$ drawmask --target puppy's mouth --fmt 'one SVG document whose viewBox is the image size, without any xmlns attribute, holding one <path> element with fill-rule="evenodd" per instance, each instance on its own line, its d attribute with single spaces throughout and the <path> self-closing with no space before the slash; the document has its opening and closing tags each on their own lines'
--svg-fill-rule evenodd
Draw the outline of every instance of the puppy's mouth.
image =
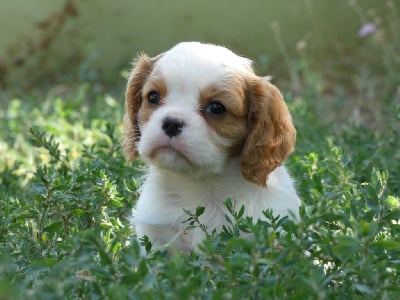
<svg viewBox="0 0 400 300">
<path fill-rule="evenodd" d="M 177 161 L 183 160 L 184 161 L 191 166 L 195 166 L 194 162 L 189 158 L 187 154 L 182 151 L 171 145 L 166 145 L 155 148 L 152 152 L 151 152 L 149 156 L 151 160 L 164 160 L 168 159 L 170 160 L 172 158 Z"/>
</svg>

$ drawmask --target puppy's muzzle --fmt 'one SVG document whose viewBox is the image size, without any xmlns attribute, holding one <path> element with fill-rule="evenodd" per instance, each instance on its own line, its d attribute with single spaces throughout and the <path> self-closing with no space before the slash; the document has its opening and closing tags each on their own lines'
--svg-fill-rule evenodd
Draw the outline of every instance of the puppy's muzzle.
<svg viewBox="0 0 400 300">
<path fill-rule="evenodd" d="M 165 117 L 162 123 L 162 129 L 166 135 L 170 138 L 178 136 L 182 131 L 183 128 L 185 124 L 183 120 L 177 118 L 169 117 Z"/>
</svg>

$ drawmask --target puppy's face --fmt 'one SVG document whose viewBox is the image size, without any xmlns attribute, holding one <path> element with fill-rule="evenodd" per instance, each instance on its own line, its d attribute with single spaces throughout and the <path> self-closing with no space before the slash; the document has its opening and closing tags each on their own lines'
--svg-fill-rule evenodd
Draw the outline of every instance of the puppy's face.
<svg viewBox="0 0 400 300">
<path fill-rule="evenodd" d="M 226 48 L 212 45 L 192 42 L 179 44 L 167 52 L 155 58 L 150 58 L 144 55 L 139 57 L 129 79 L 126 95 L 125 138 L 125 150 L 128 158 L 133 159 L 139 154 L 145 161 L 158 167 L 193 176 L 223 173 L 227 161 L 234 157 L 240 157 L 242 162 L 242 173 L 247 180 L 264 186 L 268 173 L 278 166 L 293 148 L 295 133 L 287 108 L 278 90 L 265 79 L 255 75 L 252 70 L 250 61 L 236 55 Z"/>
</svg>

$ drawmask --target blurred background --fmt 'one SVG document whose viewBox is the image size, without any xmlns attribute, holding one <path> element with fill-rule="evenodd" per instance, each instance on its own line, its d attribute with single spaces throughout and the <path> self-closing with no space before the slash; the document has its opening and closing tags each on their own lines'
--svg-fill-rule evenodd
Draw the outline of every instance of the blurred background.
<svg viewBox="0 0 400 300">
<path fill-rule="evenodd" d="M 287 100 L 305 100 L 317 115 L 322 113 L 327 122 L 351 121 L 358 125 L 373 126 L 385 126 L 385 113 L 398 108 L 393 107 L 400 99 L 400 13 L 400 1 L 351 0 L 347 1 L 325 0 L 280 1 L 276 0 L 253 0 L 249 1 L 229 0 L 190 0 L 186 1 L 172 0 L 118 0 L 114 1 L 100 0 L 1 0 L 0 7 L 0 102 L 7 105 L 11 98 L 24 96 L 26 91 L 57 96 L 76 90 L 76 86 L 86 83 L 92 94 L 111 93 L 122 102 L 125 82 L 133 58 L 139 53 L 144 52 L 152 56 L 168 49 L 179 41 L 192 40 L 221 44 L 254 61 L 256 70 L 261 75 L 272 75 L 275 83 L 283 90 Z"/>
<path fill-rule="evenodd" d="M 120 71 L 129 68 L 131 59 L 140 52 L 155 55 L 184 40 L 196 40 L 225 45 L 238 53 L 254 60 L 259 72 L 272 74 L 281 80 L 288 79 L 297 84 L 292 64 L 294 59 L 309 58 L 308 63 L 318 71 L 323 71 L 326 76 L 345 81 L 352 77 L 351 71 L 360 64 L 359 59 L 362 55 L 367 56 L 362 63 L 383 63 L 375 60 L 373 50 L 366 51 L 366 46 L 372 41 L 390 37 L 381 34 L 392 27 L 391 21 L 399 22 L 397 12 L 400 6 L 400 1 L 385 1 L 365 0 L 361 1 L 311 0 L 298 1 L 258 0 L 245 1 L 231 0 L 191 0 L 187 1 L 171 0 L 119 0 L 115 1 L 99 0 L 2 0 L 0 6 L 0 80 L 2 88 L 14 84 L 26 86 L 61 79 L 85 79 L 113 82 L 120 80 Z M 400 35 L 396 32 L 395 37 L 398 41 Z M 362 31 L 362 26 L 371 26 Z"/>
</svg>

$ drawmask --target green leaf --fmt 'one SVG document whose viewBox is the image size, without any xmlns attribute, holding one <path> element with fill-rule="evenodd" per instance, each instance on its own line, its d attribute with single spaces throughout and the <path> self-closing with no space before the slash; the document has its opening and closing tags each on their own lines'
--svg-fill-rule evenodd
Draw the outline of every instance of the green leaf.
<svg viewBox="0 0 400 300">
<path fill-rule="evenodd" d="M 74 215 L 79 216 L 83 215 L 88 212 L 84 211 L 86 210 L 81 209 L 74 209 L 73 212 Z"/>
<path fill-rule="evenodd" d="M 398 210 L 394 210 L 382 217 L 383 220 L 391 221 L 392 220 L 400 220 L 400 209 L 396 209 Z"/>
<path fill-rule="evenodd" d="M 54 222 L 47 226 L 43 229 L 44 232 L 53 233 L 55 233 L 59 231 L 63 228 L 63 222 L 61 221 L 56 221 L 58 222 Z"/>
<path fill-rule="evenodd" d="M 369 295 L 373 294 L 373 290 L 368 286 L 363 284 L 355 284 L 353 285 L 355 289 L 363 294 L 367 294 Z"/>
<path fill-rule="evenodd" d="M 244 205 L 242 205 L 237 215 L 237 218 L 240 219 L 244 214 L 245 210 Z"/>
<path fill-rule="evenodd" d="M 197 206 L 196 211 L 195 215 L 198 217 L 201 216 L 204 212 L 205 211 L 205 207 L 198 207 Z"/>
<path fill-rule="evenodd" d="M 46 189 L 44 185 L 40 183 L 32 183 L 32 185 L 31 185 L 33 190 L 37 193 L 43 196 L 45 196 L 47 192 L 46 193 Z"/>
<path fill-rule="evenodd" d="M 33 262 L 32 262 L 31 266 L 35 268 L 40 268 L 38 269 L 46 268 L 54 266 L 57 262 L 56 260 L 48 258 L 44 258 L 46 259 L 37 260 Z"/>
<path fill-rule="evenodd" d="M 371 246 L 385 248 L 383 249 L 392 250 L 399 250 L 400 248 L 400 243 L 399 241 L 391 240 L 382 240 L 378 241 L 371 243 Z"/>
<path fill-rule="evenodd" d="M 335 254 L 339 254 L 340 256 L 345 257 L 352 253 L 359 251 L 361 249 L 360 242 L 360 241 L 355 238 L 348 236 L 343 236 L 338 239 L 338 243 L 333 247 Z"/>
</svg>

